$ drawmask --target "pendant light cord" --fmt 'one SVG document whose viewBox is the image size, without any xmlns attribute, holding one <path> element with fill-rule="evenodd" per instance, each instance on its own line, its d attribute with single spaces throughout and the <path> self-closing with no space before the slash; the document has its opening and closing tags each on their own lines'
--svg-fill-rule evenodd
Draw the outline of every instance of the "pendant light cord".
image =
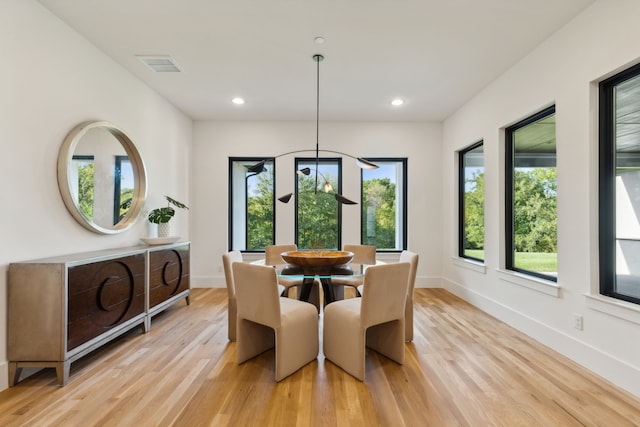
<svg viewBox="0 0 640 427">
<path fill-rule="evenodd" d="M 321 55 L 317 54 L 312 57 L 317 62 L 316 97 L 316 163 L 315 168 L 316 172 L 315 177 L 315 183 L 314 192 L 317 193 L 318 183 L 319 156 L 319 106 L 320 84 L 320 62 L 325 58 Z"/>
</svg>

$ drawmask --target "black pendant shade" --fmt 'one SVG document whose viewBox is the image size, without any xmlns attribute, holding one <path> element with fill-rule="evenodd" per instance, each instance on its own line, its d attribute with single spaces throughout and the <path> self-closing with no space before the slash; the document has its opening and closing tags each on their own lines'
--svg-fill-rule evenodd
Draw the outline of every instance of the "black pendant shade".
<svg viewBox="0 0 640 427">
<path fill-rule="evenodd" d="M 278 198 L 278 200 L 284 203 L 288 203 L 290 200 L 293 194 L 294 193 L 289 193 L 285 195 Z"/>
<path fill-rule="evenodd" d="M 263 160 L 258 163 L 248 168 L 248 172 L 259 174 L 265 171 L 266 170 L 265 167 L 266 160 Z"/>
</svg>

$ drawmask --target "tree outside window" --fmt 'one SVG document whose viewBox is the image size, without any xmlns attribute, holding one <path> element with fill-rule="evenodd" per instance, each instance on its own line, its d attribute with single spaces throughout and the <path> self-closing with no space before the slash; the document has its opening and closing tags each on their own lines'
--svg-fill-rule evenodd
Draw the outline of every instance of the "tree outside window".
<svg viewBox="0 0 640 427">
<path fill-rule="evenodd" d="M 70 170 L 71 175 L 70 179 L 71 189 L 71 193 L 82 214 L 88 221 L 93 222 L 94 198 L 94 174 L 94 156 L 73 155 L 72 160 L 72 166 Z"/>
<path fill-rule="evenodd" d="M 406 249 L 406 158 L 402 159 L 368 159 L 378 165 L 379 169 L 363 169 L 361 173 L 362 190 L 361 225 L 361 244 L 376 246 L 378 251 L 396 251 Z"/>
<path fill-rule="evenodd" d="M 114 186 L 114 212 L 113 225 L 117 224 L 128 212 L 130 208 L 134 192 L 134 177 L 133 168 L 128 156 L 115 156 L 115 163 Z"/>
<path fill-rule="evenodd" d="M 297 158 L 295 162 L 297 171 L 307 168 L 311 169 L 310 175 L 298 174 L 296 182 L 296 243 L 299 249 L 339 249 L 341 244 L 341 207 L 333 195 L 333 191 L 340 193 L 341 189 L 341 159 L 319 159 L 318 166 L 318 182 L 316 188 L 316 160 Z M 324 191 L 326 181 L 330 184 L 332 189 L 329 193 Z"/>
<path fill-rule="evenodd" d="M 275 240 L 274 179 L 274 164 L 273 160 L 266 161 L 263 168 L 256 170 L 250 169 L 265 158 L 230 158 L 229 219 L 229 250 L 262 251 L 267 246 L 273 244 Z"/>
<path fill-rule="evenodd" d="M 506 129 L 505 137 L 506 143 L 506 195 L 505 200 L 506 216 L 506 268 L 557 282 L 557 193 L 556 158 L 555 107 L 550 107 Z"/>
<path fill-rule="evenodd" d="M 483 142 L 481 141 L 459 152 L 459 257 L 483 261 L 484 257 L 484 153 Z"/>
</svg>

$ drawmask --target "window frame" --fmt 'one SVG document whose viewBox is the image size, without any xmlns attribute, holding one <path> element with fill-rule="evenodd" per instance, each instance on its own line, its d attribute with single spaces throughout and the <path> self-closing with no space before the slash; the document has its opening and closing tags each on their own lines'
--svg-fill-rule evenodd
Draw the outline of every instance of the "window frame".
<svg viewBox="0 0 640 427">
<path fill-rule="evenodd" d="M 405 157 L 383 157 L 377 158 L 367 157 L 367 160 L 379 165 L 385 163 L 402 163 L 402 169 L 401 173 L 402 185 L 401 204 L 396 203 L 396 209 L 401 208 L 400 216 L 402 223 L 402 229 L 399 234 L 401 240 L 400 244 L 400 248 L 393 249 L 377 248 L 377 252 L 382 253 L 398 253 L 407 249 L 408 245 L 408 181 L 408 159 Z M 366 244 L 363 234 L 365 228 L 363 224 L 365 214 L 364 209 L 365 205 L 364 182 L 364 175 L 367 171 L 363 168 L 360 172 L 360 192 L 361 196 L 360 205 L 360 238 L 361 244 Z M 396 229 L 396 236 L 398 234 Z"/>
<path fill-rule="evenodd" d="M 87 221 L 92 222 L 94 221 L 93 214 L 93 207 L 91 217 L 86 216 L 81 207 L 81 203 L 79 191 L 79 174 L 76 173 L 74 182 L 72 187 L 75 191 L 71 192 L 73 198 L 79 212 Z M 91 163 L 95 166 L 95 155 L 75 155 L 75 153 L 72 157 L 72 169 L 76 172 L 78 171 L 80 165 L 83 164 Z M 95 197 L 92 201 L 92 207 L 95 202 Z M 94 170 L 94 182 L 95 180 L 95 168 Z"/>
<path fill-rule="evenodd" d="M 556 114 L 556 106 L 554 104 L 539 111 L 512 125 L 506 127 L 504 132 L 505 142 L 505 178 L 504 180 L 505 188 L 505 268 L 508 270 L 550 281 L 557 282 L 557 275 L 555 276 L 521 268 L 515 266 L 514 229 L 514 221 L 515 217 L 514 206 L 514 186 L 515 166 L 514 135 L 516 131 L 545 118 Z M 556 143 L 556 164 L 557 162 L 557 141 Z M 557 209 L 556 211 L 556 223 L 557 221 Z"/>
<path fill-rule="evenodd" d="M 269 163 L 273 171 L 273 185 L 271 202 L 273 212 L 271 244 L 275 244 L 276 228 L 276 196 L 275 192 L 276 186 L 276 163 L 274 158 L 256 157 L 229 157 L 228 172 L 229 170 L 228 183 L 228 251 L 234 250 L 234 231 L 236 227 L 234 227 L 234 176 L 233 169 L 234 163 L 242 163 L 255 164 L 262 161 Z M 247 190 L 248 178 L 255 175 L 247 176 L 248 170 L 245 174 L 244 197 L 244 225 L 245 229 L 244 234 L 244 249 L 237 249 L 244 253 L 262 253 L 265 249 L 247 249 L 248 245 L 248 203 Z"/>
<path fill-rule="evenodd" d="M 114 187 L 113 220 L 115 226 L 121 219 L 120 209 L 123 202 L 121 195 L 122 187 L 122 167 L 123 163 L 128 163 L 130 168 L 133 170 L 133 166 L 130 160 L 128 155 L 115 155 L 115 160 Z"/>
<path fill-rule="evenodd" d="M 466 246 L 465 248 L 466 224 L 465 218 L 466 208 L 465 197 L 467 192 L 465 186 L 466 182 L 465 163 L 465 155 L 482 146 L 483 162 L 483 175 L 484 173 L 484 140 L 480 140 L 466 147 L 458 152 L 458 256 L 461 258 L 467 259 L 484 263 L 484 258 L 473 257 L 465 254 Z M 483 219 L 484 217 L 484 195 L 483 193 Z M 483 237 L 483 249 L 484 247 L 485 237 Z M 483 228 L 483 235 L 484 233 L 484 226 Z"/>
<path fill-rule="evenodd" d="M 616 291 L 617 278 L 616 257 L 617 228 L 616 217 L 616 183 L 617 171 L 616 162 L 617 152 L 616 123 L 615 119 L 616 107 L 614 90 L 616 86 L 629 80 L 640 77 L 640 64 L 636 64 L 604 80 L 599 83 L 599 128 L 598 132 L 599 168 L 598 188 L 599 238 L 599 290 L 600 294 L 613 298 L 640 305 L 640 299 L 631 295 L 623 294 Z"/>
<path fill-rule="evenodd" d="M 338 169 L 337 178 L 337 189 L 334 189 L 334 192 L 342 194 L 342 157 L 321 157 L 317 159 L 317 165 L 312 165 L 313 170 L 323 164 L 335 163 Z M 295 177 L 295 184 L 294 217 L 294 242 L 301 250 L 306 249 L 309 249 L 301 247 L 299 239 L 299 217 L 298 213 L 299 203 L 299 180 L 297 174 Z M 343 223 L 342 218 L 342 204 L 336 201 L 337 207 L 337 246 L 336 250 L 342 248 L 342 227 Z M 305 164 L 316 163 L 316 157 L 296 157 L 294 160 L 295 171 L 300 170 L 300 163 Z M 315 174 L 314 170 L 310 173 Z"/>
</svg>

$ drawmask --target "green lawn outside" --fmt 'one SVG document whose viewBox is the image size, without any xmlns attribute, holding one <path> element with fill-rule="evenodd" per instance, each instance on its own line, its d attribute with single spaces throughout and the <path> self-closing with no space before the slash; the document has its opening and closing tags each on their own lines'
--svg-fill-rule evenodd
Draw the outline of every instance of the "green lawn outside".
<svg viewBox="0 0 640 427">
<path fill-rule="evenodd" d="M 548 273 L 557 272 L 557 253 L 515 253 L 515 267 L 535 272 Z"/>
<path fill-rule="evenodd" d="M 516 267 L 522 269 L 536 272 L 547 273 L 557 272 L 557 253 L 516 253 L 515 260 Z M 484 250 L 466 250 L 465 253 L 467 256 L 479 259 L 484 259 Z"/>
<path fill-rule="evenodd" d="M 484 250 L 472 250 L 469 249 L 465 250 L 465 255 L 473 258 L 480 259 L 484 260 Z"/>
</svg>

